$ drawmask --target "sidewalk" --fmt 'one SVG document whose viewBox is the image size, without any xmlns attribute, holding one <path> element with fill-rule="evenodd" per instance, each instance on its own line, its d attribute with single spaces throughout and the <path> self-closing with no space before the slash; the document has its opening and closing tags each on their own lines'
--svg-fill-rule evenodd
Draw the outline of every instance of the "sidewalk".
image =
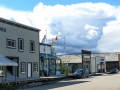
<svg viewBox="0 0 120 90">
<path fill-rule="evenodd" d="M 54 83 L 64 79 L 69 78 L 69 76 L 64 75 L 60 75 L 58 76 L 52 76 L 44 77 L 40 77 L 40 80 L 35 81 L 31 83 L 29 83 L 29 82 L 24 85 L 20 86 L 20 88 L 16 90 L 27 88 L 29 88 L 43 85 Z"/>
<path fill-rule="evenodd" d="M 31 83 L 27 83 L 27 84 L 20 87 L 20 89 L 27 88 L 29 88 L 39 86 L 48 84 L 55 83 L 62 80 L 69 78 L 72 78 L 73 76 L 73 74 L 67 75 L 67 76 L 63 74 L 62 75 L 56 76 L 40 77 L 40 82 L 39 80 Z M 93 73 L 95 74 L 90 74 L 90 76 L 100 76 L 106 74 L 107 76 L 107 73 Z M 19 90 L 19 89 L 18 88 L 18 90 Z"/>
<path fill-rule="evenodd" d="M 90 76 L 100 76 L 104 74 L 105 73 L 92 73 L 94 74 L 90 74 Z"/>
<path fill-rule="evenodd" d="M 111 72 L 106 72 L 102 73 L 95 73 L 89 75 L 91 76 L 96 76 L 107 75 L 111 74 Z M 120 73 L 120 72 L 117 72 L 119 73 L 115 73 L 118 74 Z"/>
</svg>

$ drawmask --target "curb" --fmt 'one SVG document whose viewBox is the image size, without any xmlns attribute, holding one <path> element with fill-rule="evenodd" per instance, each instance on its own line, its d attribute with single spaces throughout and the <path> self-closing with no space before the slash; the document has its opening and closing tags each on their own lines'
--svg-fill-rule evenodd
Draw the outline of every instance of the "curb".
<svg viewBox="0 0 120 90">
<path fill-rule="evenodd" d="M 91 74 L 93 75 L 89 75 L 92 76 L 102 76 L 104 74 Z"/>
</svg>

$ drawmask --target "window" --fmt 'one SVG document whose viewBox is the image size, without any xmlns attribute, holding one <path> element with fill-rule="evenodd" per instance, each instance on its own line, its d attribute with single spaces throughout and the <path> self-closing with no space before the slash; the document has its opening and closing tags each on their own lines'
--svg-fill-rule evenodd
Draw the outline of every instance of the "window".
<svg viewBox="0 0 120 90">
<path fill-rule="evenodd" d="M 25 62 L 21 62 L 21 73 L 25 73 L 26 71 L 26 63 Z"/>
<path fill-rule="evenodd" d="M 38 71 L 38 63 L 36 62 L 34 62 L 33 67 L 33 71 L 36 72 Z"/>
<path fill-rule="evenodd" d="M 24 40 L 20 38 L 18 40 L 18 51 L 24 51 Z"/>
<path fill-rule="evenodd" d="M 17 46 L 15 44 L 15 40 L 7 39 L 7 47 L 10 48 L 15 48 Z"/>
<path fill-rule="evenodd" d="M 31 40 L 30 43 L 30 52 L 35 52 L 35 42 Z"/>
</svg>

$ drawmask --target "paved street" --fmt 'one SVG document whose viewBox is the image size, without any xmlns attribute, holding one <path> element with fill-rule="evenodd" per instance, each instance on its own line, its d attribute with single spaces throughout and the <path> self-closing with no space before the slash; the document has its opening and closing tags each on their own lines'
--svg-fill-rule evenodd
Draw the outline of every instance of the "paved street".
<svg viewBox="0 0 120 90">
<path fill-rule="evenodd" d="M 52 84 L 45 85 L 37 87 L 25 89 L 24 90 L 120 90 L 120 74 L 106 74 L 102 76 L 91 76 L 90 78 L 84 79 L 68 79 Z M 24 89 L 20 89 L 22 90 Z"/>
</svg>

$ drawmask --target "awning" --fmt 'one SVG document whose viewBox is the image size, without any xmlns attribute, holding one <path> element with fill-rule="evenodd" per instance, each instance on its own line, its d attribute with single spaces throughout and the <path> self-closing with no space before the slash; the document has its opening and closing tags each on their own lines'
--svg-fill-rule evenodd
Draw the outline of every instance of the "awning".
<svg viewBox="0 0 120 90">
<path fill-rule="evenodd" d="M 40 53 L 40 57 L 48 58 L 59 59 L 61 58 L 58 58 L 58 57 L 51 54 Z"/>
<path fill-rule="evenodd" d="M 17 66 L 19 65 L 15 62 L 9 59 L 4 56 L 0 56 L 0 66 Z"/>
</svg>

